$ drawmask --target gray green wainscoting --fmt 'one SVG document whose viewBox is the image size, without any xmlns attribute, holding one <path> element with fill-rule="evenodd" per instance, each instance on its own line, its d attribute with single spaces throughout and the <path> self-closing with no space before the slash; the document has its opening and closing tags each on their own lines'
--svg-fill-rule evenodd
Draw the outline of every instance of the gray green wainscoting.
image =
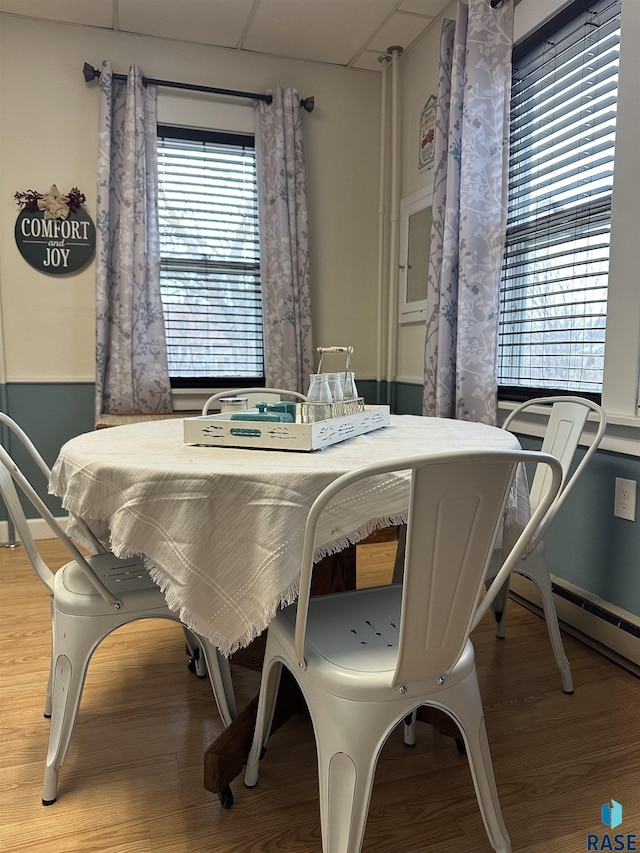
<svg viewBox="0 0 640 853">
<path fill-rule="evenodd" d="M 640 458 L 599 450 L 581 475 L 579 484 L 569 495 L 545 536 L 545 545 L 551 573 L 635 615 L 640 617 L 640 520 L 633 522 L 613 516 L 615 482 L 616 476 L 640 481 Z M 518 436 L 524 449 L 538 450 L 542 441 L 526 436 Z M 579 448 L 575 465 L 579 461 L 582 452 Z"/>
<path fill-rule="evenodd" d="M 407 414 L 422 415 L 422 386 L 414 383 L 395 382 L 390 385 L 385 381 L 378 382 L 374 380 L 357 380 L 359 394 L 364 397 L 367 404 L 389 404 L 393 414 Z"/>
<path fill-rule="evenodd" d="M 94 429 L 94 413 L 95 387 L 93 383 L 8 383 L 0 387 L 0 399 L 3 410 L 24 429 L 49 465 L 53 464 L 62 445 L 70 438 Z M 6 429 L 3 434 L 3 443 L 8 440 L 9 452 L 55 515 L 61 514 L 60 501 L 47 494 L 43 479 L 39 471 L 27 456 L 18 439 L 7 437 Z M 5 507 L 0 506 L 0 520 L 7 520 Z M 29 508 L 28 513 L 31 518 L 37 514 Z"/>
</svg>

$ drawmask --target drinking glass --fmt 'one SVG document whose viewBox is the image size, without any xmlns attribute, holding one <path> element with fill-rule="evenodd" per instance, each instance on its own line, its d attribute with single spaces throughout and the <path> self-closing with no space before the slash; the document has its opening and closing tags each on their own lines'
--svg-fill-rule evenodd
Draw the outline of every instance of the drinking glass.
<svg viewBox="0 0 640 853">
<path fill-rule="evenodd" d="M 322 373 L 320 374 L 312 374 L 310 378 L 310 383 L 307 395 L 307 404 L 306 408 L 309 422 L 313 422 L 329 418 L 331 413 L 331 408 L 332 396 L 327 374 Z"/>
<path fill-rule="evenodd" d="M 344 399 L 342 381 L 343 373 L 328 373 L 327 376 L 333 403 L 340 402 Z"/>
<path fill-rule="evenodd" d="M 220 398 L 219 402 L 220 404 L 220 412 L 222 413 L 239 411 L 248 409 L 248 398 L 239 396 L 235 397 L 230 397 Z"/>
<path fill-rule="evenodd" d="M 357 399 L 358 395 L 355 379 L 355 373 L 348 370 L 341 374 L 343 387 L 343 395 L 345 400 Z"/>
</svg>

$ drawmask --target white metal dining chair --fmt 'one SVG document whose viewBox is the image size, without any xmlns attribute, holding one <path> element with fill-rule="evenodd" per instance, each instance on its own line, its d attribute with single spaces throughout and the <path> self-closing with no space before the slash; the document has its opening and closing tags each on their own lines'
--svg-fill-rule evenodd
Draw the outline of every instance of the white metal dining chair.
<svg viewBox="0 0 640 853">
<path fill-rule="evenodd" d="M 503 428 L 513 430 L 513 423 L 521 414 L 542 411 L 545 424 L 541 450 L 554 456 L 560 460 L 564 476 L 562 487 L 542 526 L 535 532 L 530 548 L 514 567 L 514 572 L 531 580 L 539 591 L 548 632 L 557 665 L 560 671 L 562 687 L 565 693 L 573 693 L 573 684 L 570 666 L 564 650 L 553 597 L 552 585 L 543 542 L 544 535 L 602 441 L 606 430 L 606 416 L 601 406 L 587 399 L 575 396 L 555 396 L 532 399 L 514 408 L 503 424 Z M 508 582 L 496 594 L 492 607 L 497 624 L 497 637 L 504 637 L 504 622 L 508 597 Z M 594 415 L 594 435 L 581 459 L 574 470 L 569 472 L 589 415 Z M 530 499 L 532 508 L 536 507 L 544 489 L 547 472 L 537 467 L 531 482 Z M 502 561 L 502 551 L 498 548 L 489 568 L 487 583 L 493 583 L 496 572 Z"/>
<path fill-rule="evenodd" d="M 260 395 L 271 396 L 275 398 L 290 397 L 301 402 L 306 401 L 307 397 L 301 393 L 282 389 L 257 387 L 244 388 L 228 389 L 211 395 L 203 405 L 202 413 L 203 417 L 207 415 L 212 404 L 213 403 L 227 397 L 243 396 L 260 397 Z"/>
<path fill-rule="evenodd" d="M 0 492 L 17 534 L 36 573 L 48 590 L 51 600 L 52 652 L 44 715 L 51 720 L 42 799 L 43 806 L 56 802 L 59 771 L 68 749 L 76 719 L 89 662 L 93 653 L 104 638 L 122 625 L 142 618 L 161 617 L 181 623 L 178 614 L 170 610 L 159 587 L 154 583 L 139 557 L 120 559 L 101 545 L 81 519 L 75 519 L 95 548 L 96 554 L 85 556 L 63 530 L 49 509 L 18 468 L 4 446 L 0 445 Z M 237 713 L 228 662 L 209 641 L 187 632 L 193 646 L 199 646 L 205 659 L 219 713 L 226 727 Z M 28 524 L 14 481 L 74 559 L 54 572 L 50 569 L 39 551 Z M 48 479 L 49 469 L 34 445 L 19 425 L 4 413 L 0 413 L 0 419 L 20 440 L 44 476 Z"/>
<path fill-rule="evenodd" d="M 509 853 L 511 846 L 501 813 L 488 744 L 470 634 L 475 623 L 486 569 L 494 546 L 517 465 L 527 459 L 548 466 L 550 473 L 534 513 L 497 577 L 505 580 L 534 530 L 541 523 L 559 487 L 562 473 L 558 461 L 546 454 L 521 451 L 478 451 L 428 455 L 370 465 L 340 477 L 320 494 L 309 511 L 304 540 L 299 601 L 278 612 L 268 629 L 255 732 L 244 781 L 250 787 L 257 783 L 260 756 L 268 738 L 282 666 L 289 668 L 307 703 L 314 729 L 318 754 L 322 843 L 324 853 L 360 853 L 376 764 L 384 743 L 395 726 L 422 704 L 434 705 L 449 714 L 460 727 L 483 820 L 491 845 L 501 853 Z M 309 598 L 318 518 L 328 511 L 340 525 L 340 503 L 331 502 L 348 488 L 371 476 L 381 479 L 409 475 L 410 491 L 404 583 Z"/>
</svg>

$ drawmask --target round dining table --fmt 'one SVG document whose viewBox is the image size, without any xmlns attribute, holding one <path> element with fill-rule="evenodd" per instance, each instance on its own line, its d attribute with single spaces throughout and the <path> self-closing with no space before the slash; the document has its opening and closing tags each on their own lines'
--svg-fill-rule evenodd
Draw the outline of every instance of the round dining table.
<svg viewBox="0 0 640 853">
<path fill-rule="evenodd" d="M 317 495 L 338 476 L 369 463 L 424 454 L 483 449 L 520 449 L 519 441 L 508 431 L 479 423 L 406 415 L 391 415 L 390 425 L 314 452 L 300 452 L 190 445 L 184 442 L 182 419 L 156 420 L 94 431 L 72 438 L 62 448 L 51 475 L 50 490 L 70 513 L 68 532 L 82 543 L 82 530 L 74 525 L 74 516 L 81 517 L 118 556 L 144 555 L 149 572 L 165 593 L 168 604 L 189 628 L 211 640 L 226 655 L 246 646 L 266 628 L 278 608 L 296 599 L 306 516 Z M 409 488 L 407 475 L 399 474 L 366 482 L 345 493 L 332 512 L 326 513 L 318 531 L 316 559 L 362 540 L 375 529 L 406 521 Z M 520 465 L 508 502 L 505 517 L 505 538 L 518 535 L 530 517 L 525 469 Z"/>
</svg>

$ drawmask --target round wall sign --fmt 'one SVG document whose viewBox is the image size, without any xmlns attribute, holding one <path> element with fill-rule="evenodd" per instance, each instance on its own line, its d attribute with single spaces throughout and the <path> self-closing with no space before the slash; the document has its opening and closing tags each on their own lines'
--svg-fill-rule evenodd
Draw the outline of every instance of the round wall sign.
<svg viewBox="0 0 640 853">
<path fill-rule="evenodd" d="M 92 258 L 95 251 L 96 235 L 94 223 L 85 210 L 79 207 L 74 211 L 70 210 L 66 218 L 45 218 L 45 211 L 22 210 L 18 216 L 15 228 L 16 243 L 23 258 L 33 267 L 43 272 L 57 275 L 73 273 L 83 268 Z"/>
</svg>

